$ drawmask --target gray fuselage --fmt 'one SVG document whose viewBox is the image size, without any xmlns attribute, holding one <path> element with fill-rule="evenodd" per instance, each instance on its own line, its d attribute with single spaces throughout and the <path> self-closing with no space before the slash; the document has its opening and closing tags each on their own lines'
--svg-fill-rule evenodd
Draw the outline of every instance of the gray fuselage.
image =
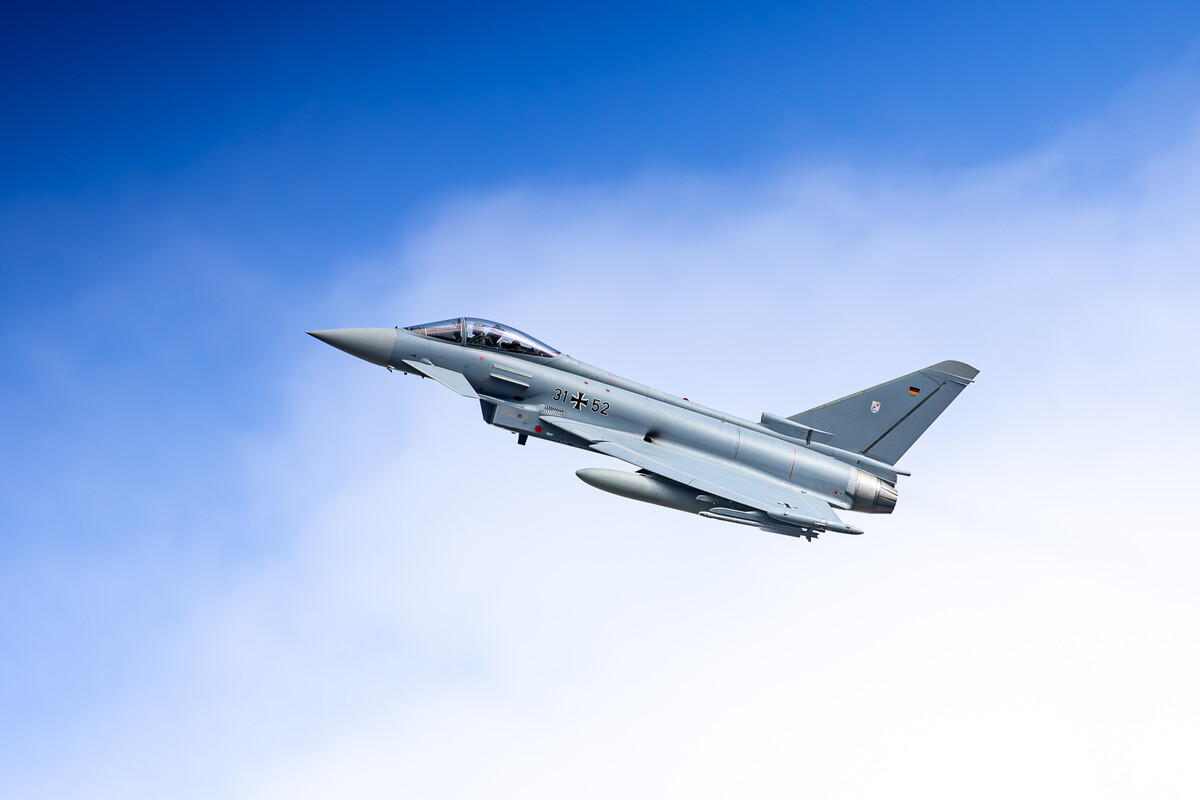
<svg viewBox="0 0 1200 800">
<path fill-rule="evenodd" d="M 541 416 L 561 417 L 630 433 L 667 447 L 687 448 L 754 473 L 754 477 L 780 483 L 781 495 L 801 491 L 815 495 L 838 509 L 888 513 L 894 505 L 895 491 L 891 484 L 855 466 L 853 459 L 862 457 L 780 434 L 760 424 L 712 410 L 615 375 L 561 354 L 551 357 L 539 357 L 441 340 L 399 328 L 386 367 L 414 374 L 423 374 L 405 361 L 439 367 L 462 375 L 479 396 L 485 422 L 529 436 L 586 449 L 587 442 L 539 420 Z"/>
</svg>

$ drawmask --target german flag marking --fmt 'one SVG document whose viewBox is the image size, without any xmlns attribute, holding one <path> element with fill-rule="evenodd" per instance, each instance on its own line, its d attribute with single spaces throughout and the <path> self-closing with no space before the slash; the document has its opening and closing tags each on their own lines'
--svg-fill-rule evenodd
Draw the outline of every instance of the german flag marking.
<svg viewBox="0 0 1200 800">
<path fill-rule="evenodd" d="M 911 387 L 911 385 L 908 389 L 908 393 L 911 395 L 916 396 L 920 394 L 920 389 L 916 387 Z"/>
</svg>

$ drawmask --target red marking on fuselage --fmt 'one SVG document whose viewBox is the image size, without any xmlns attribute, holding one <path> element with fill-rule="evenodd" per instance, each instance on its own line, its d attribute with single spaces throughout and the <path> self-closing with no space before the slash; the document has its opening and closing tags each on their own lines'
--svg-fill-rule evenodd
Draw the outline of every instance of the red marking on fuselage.
<svg viewBox="0 0 1200 800">
<path fill-rule="evenodd" d="M 796 457 L 796 450 L 794 447 L 793 454 L 793 459 L 791 467 L 789 471 L 789 476 L 788 480 L 790 481 L 794 470 L 795 461 Z"/>
</svg>

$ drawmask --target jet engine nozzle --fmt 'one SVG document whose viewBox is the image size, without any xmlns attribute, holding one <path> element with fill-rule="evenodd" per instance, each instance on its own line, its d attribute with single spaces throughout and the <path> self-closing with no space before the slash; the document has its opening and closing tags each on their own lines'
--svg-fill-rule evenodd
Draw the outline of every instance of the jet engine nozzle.
<svg viewBox="0 0 1200 800">
<path fill-rule="evenodd" d="M 894 485 L 882 480 L 876 476 L 861 470 L 857 470 L 852 476 L 846 492 L 853 498 L 851 510 L 869 513 L 877 513 L 888 514 L 892 513 L 898 499 L 898 494 Z"/>
</svg>

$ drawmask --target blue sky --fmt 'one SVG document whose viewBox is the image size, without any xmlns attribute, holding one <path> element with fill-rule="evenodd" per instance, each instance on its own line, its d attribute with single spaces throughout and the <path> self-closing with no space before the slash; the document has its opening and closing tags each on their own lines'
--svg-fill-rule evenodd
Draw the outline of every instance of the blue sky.
<svg viewBox="0 0 1200 800">
<path fill-rule="evenodd" d="M 37 264 L 38 270 L 7 270 L 5 311 L 61 297 L 62 284 L 92 286 L 122 269 L 132 249 L 172 222 L 232 243 L 277 276 L 314 276 L 348 247 L 371 248 L 448 194 L 512 183 L 615 180 L 653 167 L 735 171 L 805 155 L 942 169 L 1018 153 L 1073 122 L 1146 72 L 1167 68 L 1190 49 L 1200 12 L 1183 2 L 1104 7 L 1073 3 L 982 8 L 948 4 L 729 4 L 605 5 L 603 9 L 544 4 L 513 9 L 455 5 L 435 12 L 413 7 L 213 6 L 183 11 L 142 3 L 98 10 L 48 4 L 18 11 L 5 27 L 3 163 L 4 261 Z M 73 248 L 87 249 L 98 264 L 80 258 Z"/>
<path fill-rule="evenodd" d="M 1198 651 L 1188 455 L 1200 442 L 1187 406 L 1195 393 L 1200 135 L 1196 65 L 1200 10 L 1190 3 L 965 7 L 958 4 L 690 5 L 575 8 L 229 6 L 22 9 L 2 27 L 0 205 L 3 477 L 0 504 L 0 795 L 30 797 L 553 795 L 905 794 L 1130 794 L 1194 796 Z M 422 322 L 462 313 L 503 319 L 584 360 L 740 415 L 791 413 L 946 357 L 978 365 L 982 378 L 911 453 L 896 517 L 867 521 L 868 536 L 802 544 L 599 496 L 571 473 L 601 460 L 543 447 L 518 448 L 436 387 L 383 374 L 310 341 L 305 328 Z M 479 476 L 479 464 L 499 465 L 522 489 Z"/>
<path fill-rule="evenodd" d="M 337 247 L 351 237 L 366 242 L 437 196 L 460 189 L 529 180 L 612 179 L 656 165 L 735 169 L 808 153 L 948 166 L 1009 154 L 1036 143 L 1110 98 L 1114 90 L 1150 70 L 1166 68 L 1188 50 L 1200 15 L 1190 3 L 1112 6 L 1071 3 L 981 8 L 947 4 L 667 4 L 654 7 L 618 3 L 596 8 L 534 3 L 516 10 L 456 4 L 435 12 L 405 6 L 335 9 L 317 6 L 207 6 L 186 12 L 145 4 L 94 10 L 48 5 L 18 12 L 5 30 L 6 153 L 1 181 L 6 205 L 65 199 L 163 203 L 239 239 L 272 232 L 302 248 Z M 313 223 L 300 235 L 296 217 Z"/>
</svg>

